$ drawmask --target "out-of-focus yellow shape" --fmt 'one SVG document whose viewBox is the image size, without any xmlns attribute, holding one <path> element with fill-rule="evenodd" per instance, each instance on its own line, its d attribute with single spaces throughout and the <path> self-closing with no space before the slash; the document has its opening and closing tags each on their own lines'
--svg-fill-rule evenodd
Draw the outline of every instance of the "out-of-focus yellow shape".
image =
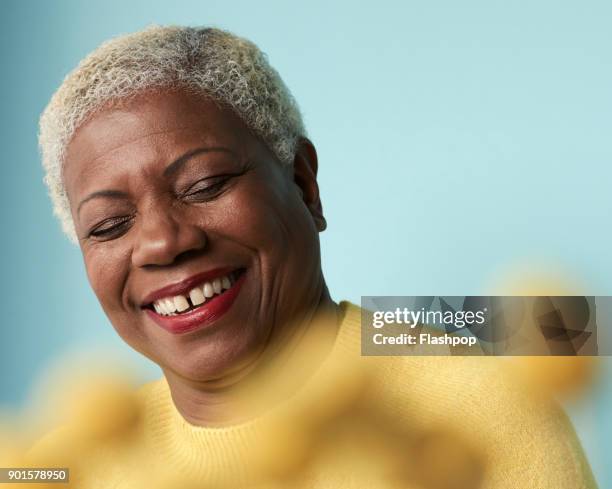
<svg viewBox="0 0 612 489">
<path fill-rule="evenodd" d="M 491 282 L 487 288 L 487 294 L 494 295 L 521 296 L 550 296 L 583 295 L 586 288 L 585 284 L 559 268 L 546 267 L 535 264 L 519 264 L 510 269 L 503 272 Z"/>
<path fill-rule="evenodd" d="M 406 458 L 405 470 L 402 474 L 407 485 L 412 483 L 424 489 L 478 489 L 481 485 L 485 471 L 486 463 L 484 454 L 475 449 L 468 441 L 458 435 L 452 429 L 439 429 L 419 434 L 416 438 Z"/>
<path fill-rule="evenodd" d="M 74 426 L 87 438 L 103 441 L 113 441 L 130 435 L 138 425 L 141 413 L 141 408 L 133 391 L 133 387 L 119 379 L 109 378 L 97 378 L 90 382 L 80 385 L 75 385 L 70 391 L 66 393 L 65 406 L 66 419 L 71 421 Z"/>
<path fill-rule="evenodd" d="M 250 463 L 256 477 L 264 479 L 289 480 L 301 473 L 306 469 L 313 456 L 317 434 L 310 429 L 308 423 L 303 423 L 304 419 L 296 412 L 293 417 L 284 417 L 280 419 L 276 419 L 265 428 L 255 450 L 250 455 Z"/>
<path fill-rule="evenodd" d="M 587 356 L 530 356 L 526 357 L 517 357 L 512 360 L 517 375 L 531 394 L 540 395 L 546 395 L 564 398 L 580 395 L 591 386 L 596 375 L 598 364 L 598 358 Z"/>
<path fill-rule="evenodd" d="M 54 388 L 51 384 L 47 386 L 48 391 L 53 393 L 52 409 L 56 411 L 51 417 L 57 420 L 58 426 L 41 438 L 27 454 L 27 466 L 50 467 L 70 467 L 70 480 L 68 487 L 79 487 L 87 476 L 97 470 L 101 460 L 108 460 L 108 453 L 117 458 L 116 464 L 123 464 L 127 459 L 124 455 L 132 442 L 141 417 L 141 407 L 130 384 L 115 375 L 99 372 L 86 378 L 81 375 L 62 379 Z"/>
<path fill-rule="evenodd" d="M 313 480 L 344 481 L 348 473 L 353 483 L 373 488 L 478 489 L 485 469 L 485 458 L 449 429 L 424 432 L 413 428 L 409 420 L 399 419 L 393 406 L 379 401 L 372 388 L 382 381 L 378 376 L 374 359 L 338 354 L 326 358 L 325 345 L 330 344 L 324 331 L 311 335 L 307 343 L 287 358 L 270 362 L 270 369 L 257 372 L 237 397 L 238 415 L 253 413 L 258 416 L 256 443 L 246 455 L 244 469 L 252 485 L 263 488 L 311 488 Z M 61 428 L 39 443 L 30 462 L 43 466 L 68 466 L 75 477 L 68 487 L 79 487 L 79 474 L 86 478 L 90 472 L 102 476 L 110 470 L 124 470 L 130 486 L 151 489 L 202 489 L 202 481 L 185 479 L 170 463 L 139 444 L 143 412 L 132 386 L 117 376 L 89 371 L 86 376 L 63 375 L 60 382 L 47 386 L 54 396 L 53 409 L 60 413 Z M 225 474 L 228 482 L 223 485 L 206 483 L 206 489 L 234 489 L 232 474 Z M 313 383 L 308 380 L 323 363 L 325 375 Z"/>
</svg>

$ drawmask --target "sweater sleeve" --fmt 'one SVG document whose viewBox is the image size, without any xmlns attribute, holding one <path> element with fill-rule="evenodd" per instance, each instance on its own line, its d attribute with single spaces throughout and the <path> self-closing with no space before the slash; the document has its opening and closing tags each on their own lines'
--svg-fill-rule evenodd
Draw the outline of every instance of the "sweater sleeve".
<svg viewBox="0 0 612 489">
<path fill-rule="evenodd" d="M 577 436 L 567 416 L 557 403 L 549 399 L 538 399 L 528 395 L 508 373 L 507 360 L 501 358 L 481 357 L 405 357 L 394 359 L 384 376 L 384 389 L 397 400 L 395 414 L 414 429 L 433 429 L 449 425 L 486 454 L 487 468 L 482 489 L 595 489 L 597 486 Z"/>
</svg>

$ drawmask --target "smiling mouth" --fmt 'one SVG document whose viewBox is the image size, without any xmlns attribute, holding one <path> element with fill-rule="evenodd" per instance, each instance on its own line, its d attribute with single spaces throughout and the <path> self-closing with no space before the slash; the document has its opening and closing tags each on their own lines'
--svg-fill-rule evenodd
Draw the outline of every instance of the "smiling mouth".
<svg viewBox="0 0 612 489">
<path fill-rule="evenodd" d="M 144 309 L 148 309 L 163 317 L 180 316 L 194 311 L 220 296 L 226 294 L 244 273 L 246 269 L 238 269 L 211 280 L 205 281 L 194 287 L 185 294 L 179 294 L 161 298 L 145 306 Z"/>
</svg>

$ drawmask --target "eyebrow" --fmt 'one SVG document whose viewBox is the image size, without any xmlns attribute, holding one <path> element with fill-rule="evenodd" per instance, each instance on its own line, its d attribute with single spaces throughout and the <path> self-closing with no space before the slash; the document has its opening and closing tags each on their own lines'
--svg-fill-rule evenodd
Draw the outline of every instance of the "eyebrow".
<svg viewBox="0 0 612 489">
<path fill-rule="evenodd" d="M 100 190 L 102 191 L 97 191 L 90 194 L 85 198 L 81 201 L 77 209 L 77 214 L 79 214 L 82 206 L 87 202 L 95 198 L 100 198 L 100 197 L 120 199 L 127 198 L 127 193 L 121 191 L 113 190 Z"/>
<path fill-rule="evenodd" d="M 237 154 L 228 148 L 220 146 L 216 146 L 214 147 L 202 147 L 191 150 L 182 155 L 167 166 L 163 172 L 163 176 L 167 177 L 176 173 L 186 163 L 193 157 L 202 153 L 215 152 L 225 152 L 235 156 Z M 107 198 L 122 199 L 128 197 L 127 193 L 116 190 L 100 190 L 90 194 L 79 203 L 77 210 L 77 214 L 79 214 L 82 207 L 86 202 L 96 198 Z"/>
</svg>

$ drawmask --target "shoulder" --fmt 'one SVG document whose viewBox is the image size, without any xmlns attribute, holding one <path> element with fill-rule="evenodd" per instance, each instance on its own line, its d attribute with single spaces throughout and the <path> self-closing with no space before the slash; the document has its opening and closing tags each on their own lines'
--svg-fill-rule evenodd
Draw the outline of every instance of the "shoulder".
<svg viewBox="0 0 612 489">
<path fill-rule="evenodd" d="M 347 302 L 341 302 L 341 308 L 344 312 L 343 323 L 353 341 L 343 341 L 354 345 L 353 352 L 361 358 L 362 363 L 375 372 L 376 388 L 373 397 L 390 411 L 393 417 L 411 429 L 423 432 L 434 430 L 452 430 L 471 442 L 487 456 L 489 470 L 485 486 L 493 488 L 520 487 L 583 489 L 595 488 L 596 484 L 578 438 L 569 419 L 560 406 L 553 399 L 531 396 L 512 373 L 508 358 L 483 356 L 409 356 L 361 357 L 361 323 L 368 311 Z"/>
<path fill-rule="evenodd" d="M 511 374 L 508 359 L 493 357 L 396 357 L 385 360 L 381 370 L 381 389 L 386 396 L 396 400 L 396 414 L 412 426 L 425 430 L 449 427 L 461 434 L 487 455 L 489 471 L 486 487 L 523 487 L 584 489 L 596 487 L 591 471 L 573 427 L 567 416 L 558 404 L 551 399 L 537 398 L 528 394 Z"/>
</svg>

